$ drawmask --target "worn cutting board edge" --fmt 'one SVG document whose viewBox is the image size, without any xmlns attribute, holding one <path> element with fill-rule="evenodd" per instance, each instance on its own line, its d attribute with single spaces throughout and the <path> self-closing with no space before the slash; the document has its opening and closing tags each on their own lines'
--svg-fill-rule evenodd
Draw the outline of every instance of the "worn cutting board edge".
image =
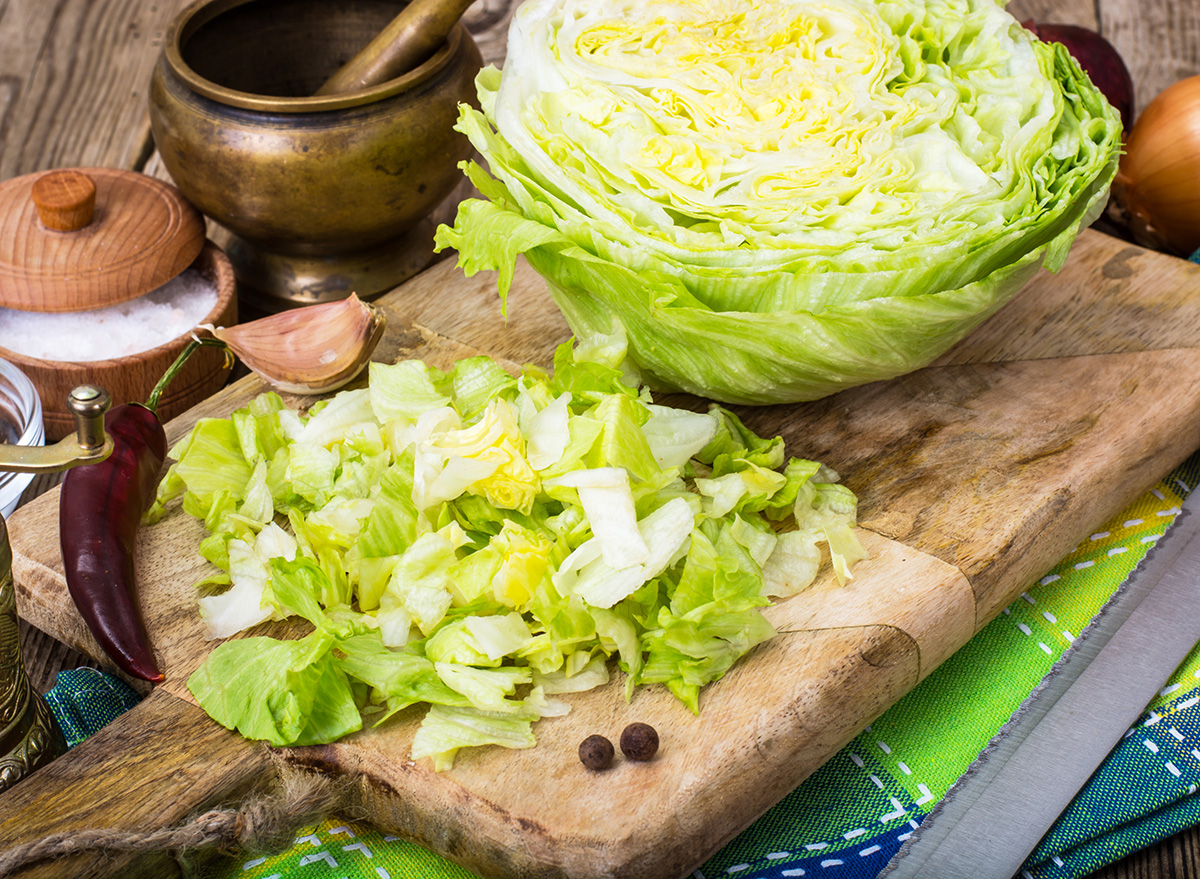
<svg viewBox="0 0 1200 879">
<path fill-rule="evenodd" d="M 916 632 L 936 621 L 919 614 L 923 602 L 941 600 L 945 579 L 951 580 L 961 640 L 971 632 L 972 600 L 967 582 L 940 562 L 892 542 L 864 535 L 885 583 L 865 569 L 848 591 L 823 578 L 810 603 L 781 603 L 769 613 L 781 634 L 706 693 L 702 718 L 694 718 L 665 691 L 642 691 L 628 708 L 620 695 L 621 683 L 572 699 L 576 718 L 616 739 L 630 712 L 659 728 L 665 746 L 659 758 L 645 766 L 623 763 L 599 777 L 582 770 L 574 755 L 581 731 L 564 719 L 539 724 L 539 748 L 518 753 L 486 748 L 463 752 L 453 773 L 438 774 L 405 759 L 420 715 L 409 711 L 386 728 L 329 746 L 271 751 L 282 764 L 352 781 L 346 810 L 368 815 L 379 828 L 407 836 L 486 876 L 676 876 L 697 866 L 697 841 L 707 847 L 741 829 L 726 811 L 734 804 L 737 815 L 765 811 L 793 786 L 792 773 L 815 771 L 827 750 L 835 750 L 858 731 L 863 711 L 871 718 L 886 708 L 890 693 L 909 690 L 920 676 L 923 657 Z M 264 778 L 269 766 L 261 755 L 269 750 L 250 743 L 225 743 L 220 751 L 193 748 L 189 731 L 176 746 L 147 743 L 142 720 L 131 713 L 116 723 L 130 721 L 101 765 L 110 765 L 115 786 L 102 792 L 108 811 L 55 786 L 58 779 L 41 780 L 37 799 L 20 807 L 70 802 L 88 804 L 62 818 L 121 826 L 133 818 L 138 827 L 148 818 L 142 810 L 132 814 L 119 788 L 128 783 L 145 792 L 161 786 L 179 797 L 188 795 L 172 782 L 185 764 L 199 778 L 221 771 L 219 764 L 236 754 L 234 782 L 244 784 L 248 760 Z M 909 594 L 912 622 L 856 618 L 852 591 L 881 588 Z M 155 691 L 157 727 L 169 728 L 161 712 L 177 711 L 181 733 L 198 724 L 184 692 L 182 668 L 171 663 L 166 684 Z M 571 810 L 540 817 L 527 800 L 544 800 L 546 791 L 573 791 L 586 784 L 590 796 Z M 0 847 L 21 841 L 26 821 L 0 797 Z M 795 734 L 792 717 L 830 717 L 801 736 Z M 681 826 L 667 839 L 661 838 L 663 805 Z M 146 748 L 161 749 L 163 779 L 154 774 L 160 767 L 139 756 Z M 777 668 L 812 669 L 780 687 Z M 853 711 L 840 710 L 846 688 L 862 694 Z M 506 806 L 498 791 L 516 795 L 521 808 Z M 138 767 L 135 777 L 120 771 L 127 761 Z M 196 796 L 213 792 L 200 786 Z M 182 813 L 176 801 L 171 816 Z"/>
<path fill-rule="evenodd" d="M 773 407 L 748 413 L 748 421 L 770 424 L 784 412 L 803 417 L 789 421 L 789 448 L 793 453 L 822 458 L 813 448 L 827 447 L 853 488 L 859 475 L 867 473 L 886 485 L 873 496 L 871 483 L 856 488 L 864 498 L 862 509 L 864 525 L 871 529 L 877 521 L 888 526 L 880 529 L 953 555 L 955 579 L 959 570 L 977 569 L 976 581 L 987 579 L 986 554 L 997 541 L 985 542 L 983 549 L 963 552 L 963 545 L 970 547 L 971 534 L 960 535 L 929 512 L 928 498 L 911 488 L 893 495 L 897 483 L 879 475 L 902 457 L 895 449 L 907 446 L 893 438 L 884 443 L 887 466 L 869 466 L 873 456 L 860 454 L 851 440 L 863 428 L 861 412 L 887 404 L 888 422 L 900 422 L 891 431 L 904 437 L 933 412 L 971 410 L 967 403 L 982 398 L 993 406 L 1027 394 L 1029 382 L 1049 381 L 1051 389 L 1041 407 L 1060 416 L 1064 410 L 1061 388 L 1079 384 L 1079 374 L 1096 379 L 1107 368 L 1116 376 L 1127 376 L 1132 369 L 1144 399 L 1142 410 L 1151 420 L 1138 433 L 1142 440 L 1140 453 L 1136 443 L 1113 446 L 1109 436 L 1087 445 L 1080 440 L 1089 431 L 1076 429 L 1065 446 L 1061 437 L 1051 437 L 1052 443 L 1018 445 L 1017 464 L 1009 474 L 989 464 L 992 480 L 983 480 L 977 491 L 996 488 L 995 496 L 988 494 L 985 510 L 991 522 L 1004 521 L 1005 513 L 1032 520 L 1037 532 L 1055 514 L 1059 518 L 1053 540 L 1016 529 L 1000 529 L 1004 538 L 1000 544 L 1013 559 L 993 553 L 992 562 L 1002 561 L 1002 574 L 985 590 L 975 581 L 972 618 L 945 641 L 946 652 L 964 642 L 969 635 L 1004 605 L 997 600 L 1007 591 L 1009 601 L 1030 581 L 1022 578 L 1027 567 L 1038 575 L 1107 516 L 1116 511 L 1199 445 L 1195 404 L 1179 398 L 1178 387 L 1200 371 L 1200 357 L 1193 349 L 1176 345 L 1171 336 L 1187 333 L 1188 327 L 1177 326 L 1178 309 L 1159 309 L 1160 328 L 1136 323 L 1133 343 L 1072 352 L 1065 358 L 1020 363 L 1004 362 L 1003 356 L 989 358 L 997 362 L 972 362 L 969 353 L 957 352 L 959 361 L 883 385 L 847 392 L 825 402 L 801 407 Z M 320 749 L 303 749 L 286 755 L 297 763 L 332 772 L 351 768 L 358 772 L 361 802 L 372 807 L 372 814 L 469 866 L 498 875 L 534 870 L 543 875 L 601 875 L 602 865 L 592 859 L 597 846 L 604 849 L 604 833 L 594 835 L 601 841 L 591 846 L 577 836 L 570 840 L 545 823 L 539 851 L 523 854 L 501 851 L 506 828 L 518 828 L 517 838 L 530 842 L 528 828 L 539 823 L 513 810 L 491 802 L 478 786 L 487 782 L 477 776 L 497 771 L 487 754 L 472 755 L 450 774 L 433 778 L 431 784 L 444 786 L 455 818 L 447 820 L 437 808 L 417 808 L 395 793 L 403 789 L 403 778 L 421 776 L 420 768 L 386 761 L 368 746 L 374 741 L 391 748 L 394 736 L 404 737 L 398 727 L 360 738 L 367 744 L 352 741 Z M 835 692 L 848 677 L 847 665 L 858 663 L 877 673 L 871 704 L 849 709 L 841 704 L 834 714 L 828 737 L 796 738 L 796 727 L 818 729 L 822 718 L 805 713 L 793 694 L 782 699 L 798 722 L 781 734 L 768 723 L 776 752 L 789 754 L 782 773 L 774 761 L 768 761 L 776 785 L 766 787 L 765 799 L 775 799 L 813 770 L 876 714 L 909 689 L 927 671 L 911 651 L 902 673 L 883 682 L 878 666 L 861 660 L 865 654 L 878 658 L 880 632 L 889 632 L 892 645 L 901 629 L 882 624 L 798 630 L 788 641 L 804 640 L 832 645 L 837 658 L 816 663 Z M 448 352 L 459 350 L 454 341 L 466 341 L 479 351 L 479 333 L 498 325 L 487 312 L 494 297 L 485 278 L 465 283 L 443 264 L 430 270 L 384 300 L 393 322 L 392 341 L 383 347 L 382 360 L 397 352 L 422 350 L 431 340 Z M 704 785 L 693 781 L 674 789 L 684 790 L 686 803 L 720 803 L 720 822 L 706 821 L 703 808 L 688 810 L 689 823 L 665 843 L 658 838 L 658 850 L 672 849 L 658 857 L 657 867 L 666 870 L 698 862 L 720 842 L 754 818 L 764 806 L 745 800 L 750 795 L 725 783 Z M 511 321 L 493 349 L 513 360 L 545 360 L 547 352 L 566 335 L 565 327 L 553 323 L 558 314 L 545 306 L 545 293 L 538 290 L 536 280 L 521 272 L 510 305 Z M 1125 245 L 1089 232 L 1066 270 L 1056 278 L 1036 281 L 1009 309 L 1034 306 L 1045 311 L 1048 299 L 1077 298 L 1081 288 L 1093 287 L 1096 259 L 1108 266 Z M 1051 502 L 1039 504 L 1030 518 L 1028 502 L 1013 511 L 1011 482 L 1014 472 L 1025 484 L 1044 475 L 1036 468 L 1039 462 L 1059 460 L 1077 447 L 1083 450 L 1084 465 L 1073 469 L 1051 495 Z M 947 419 L 960 437 L 951 447 L 961 459 L 963 436 L 973 437 L 976 452 L 1014 441 L 1011 429 L 992 411 L 990 418 Z M 622 860 L 630 875 L 671 875 L 667 872 L 654 872 L 645 849 L 651 842 L 633 840 L 626 834 L 607 850 L 614 858 L 606 867 Z M 1112 387 L 1093 381 L 1091 394 L 1084 400 L 1074 402 L 1090 415 L 1084 421 L 1110 432 L 1130 420 L 1115 407 L 1098 417 L 1090 416 L 1099 401 L 1113 396 Z M 1166 273 L 1175 295 L 1193 306 L 1196 299 L 1196 278 L 1181 270 L 1176 278 L 1170 274 L 1175 267 L 1141 251 L 1131 261 L 1150 263 L 1158 274 Z M 1149 284 L 1143 289 L 1134 270 L 1112 292 L 1126 306 L 1143 314 L 1156 311 L 1143 303 L 1156 295 Z M 739 688 L 733 675 L 730 680 L 714 687 L 696 729 L 720 731 L 721 748 L 728 728 L 708 709 L 725 694 L 747 689 L 744 680 Z M 490 805 L 498 828 L 486 839 L 468 830 L 484 804 Z M 1097 455 L 1107 448 L 1112 450 L 1101 488 L 1088 491 L 1088 475 Z M 507 764 L 517 764 L 529 753 L 549 753 L 547 735 L 566 734 L 563 727 L 546 726 L 543 747 L 508 758 Z M 926 506 L 914 514 L 905 507 L 879 505 L 878 497 L 894 500 L 910 496 Z M 754 656 L 733 674 L 744 677 L 770 666 L 769 658 Z M 456 311 L 433 306 L 446 298 L 446 285 L 458 285 L 454 298 L 470 307 Z M 896 402 L 920 403 L 921 417 L 894 418 Z M 589 863 L 573 867 L 594 872 L 564 872 L 571 852 L 582 853 Z M 478 315 L 465 332 L 453 324 L 464 311 Z M 994 343 L 984 327 L 970 340 L 983 347 Z M 1146 339 L 1164 339 L 1168 350 L 1148 350 Z M 416 793 L 418 807 L 429 805 L 423 780 Z M 1031 336 L 1045 340 L 1047 325 L 1040 325 Z M 638 796 L 643 801 L 656 799 L 639 786 Z M 473 283 L 475 295 L 489 297 L 472 304 L 469 300 Z M 1017 385 L 1000 394 L 984 392 L 1008 385 Z M 911 448 L 907 453 L 914 466 L 922 464 Z M 666 748 L 655 769 L 668 765 Z M 934 606 L 930 623 L 936 628 L 938 608 Z M 945 506 L 947 497 L 939 484 L 937 493 Z M 671 825 L 677 827 L 682 818 L 671 816 Z M 858 584 L 871 584 L 872 578 L 865 575 Z M 1072 363 L 1082 372 L 1074 375 L 1068 368 Z M 547 793 L 540 788 L 533 793 L 544 799 Z M 822 706 L 829 709 L 835 700 L 830 697 Z M 513 789 L 511 777 L 500 786 Z M 728 822 L 728 814 L 737 814 L 740 820 Z M 754 754 L 762 753 L 756 736 Z M 236 392 L 220 403 L 228 406 Z M 1111 458 L 1127 458 L 1118 466 Z M 53 571 L 52 561 L 41 572 Z M 52 635 L 55 621 L 47 619 Z M 14 537 L 14 550 L 23 541 Z M 761 784 L 751 794 L 763 793 Z M 879 457 L 878 435 L 874 454 Z M 1163 408 L 1164 396 L 1172 403 Z M 989 430 L 979 431 L 982 422 Z M 585 707 L 575 713 L 586 715 Z M 1064 338 L 1077 338 L 1068 332 Z M 650 787 L 656 795 L 662 790 Z"/>
<path fill-rule="evenodd" d="M 0 799 L 0 851 L 9 852 L 16 846 L 48 840 L 65 833 L 80 853 L 39 861 L 5 875 L 25 879 L 116 877 L 123 879 L 167 879 L 181 874 L 173 851 L 90 850 L 80 844 L 75 832 L 86 829 L 125 831 L 136 834 L 176 827 L 202 810 L 235 807 L 245 795 L 274 792 L 276 777 L 268 750 L 214 724 L 203 711 L 158 688 L 140 703 L 67 753 L 4 793 Z"/>
</svg>

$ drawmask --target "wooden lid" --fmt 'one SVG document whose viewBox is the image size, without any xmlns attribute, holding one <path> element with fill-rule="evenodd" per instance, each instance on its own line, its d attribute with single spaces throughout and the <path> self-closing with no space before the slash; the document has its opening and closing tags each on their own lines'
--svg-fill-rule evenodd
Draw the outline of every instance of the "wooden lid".
<svg viewBox="0 0 1200 879">
<path fill-rule="evenodd" d="M 178 275 L 195 260 L 204 244 L 206 234 L 203 216 L 173 186 L 137 172 L 97 167 L 28 174 L 0 183 L 0 306 L 29 311 L 48 312 L 86 311 L 118 304 L 148 293 Z"/>
</svg>

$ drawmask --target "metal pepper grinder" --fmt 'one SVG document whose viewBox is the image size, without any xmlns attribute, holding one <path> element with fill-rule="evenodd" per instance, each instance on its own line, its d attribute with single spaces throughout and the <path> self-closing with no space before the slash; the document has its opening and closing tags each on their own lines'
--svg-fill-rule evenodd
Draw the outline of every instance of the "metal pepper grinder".
<svg viewBox="0 0 1200 879">
<path fill-rule="evenodd" d="M 4 519 L 0 515 L 0 792 L 4 791 L 38 768 L 66 751 L 65 740 L 46 702 L 32 685 L 25 671 L 20 642 L 12 567 L 12 552 Z M 104 415 L 111 403 L 109 394 L 101 388 L 86 385 L 75 388 L 68 397 L 67 404 L 76 421 L 76 433 L 50 446 L 24 446 L 0 444 L 0 470 L 39 473 L 52 473 L 105 459 L 112 451 L 112 439 L 104 432 Z"/>
</svg>

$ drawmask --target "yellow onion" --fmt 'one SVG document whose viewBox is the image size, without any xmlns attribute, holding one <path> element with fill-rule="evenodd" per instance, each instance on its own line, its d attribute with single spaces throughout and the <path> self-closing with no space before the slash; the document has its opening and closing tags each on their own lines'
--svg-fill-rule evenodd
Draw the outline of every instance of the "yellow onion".
<svg viewBox="0 0 1200 879">
<path fill-rule="evenodd" d="M 1138 118 L 1126 141 L 1126 150 L 1121 160 L 1112 193 L 1124 222 L 1141 245 L 1187 257 L 1200 248 L 1200 76 L 1193 76 L 1173 84 L 1158 95 Z"/>
<path fill-rule="evenodd" d="M 203 326 L 223 343 L 251 370 L 282 391 L 298 394 L 317 394 L 333 391 L 352 381 L 367 364 L 385 329 L 385 316 L 382 310 L 352 294 L 347 299 L 297 308 L 226 328 Z"/>
</svg>

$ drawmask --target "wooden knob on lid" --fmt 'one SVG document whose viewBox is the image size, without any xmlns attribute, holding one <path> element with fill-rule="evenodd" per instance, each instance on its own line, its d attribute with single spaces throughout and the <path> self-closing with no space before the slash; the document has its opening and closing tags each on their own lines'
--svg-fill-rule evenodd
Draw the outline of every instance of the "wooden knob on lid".
<svg viewBox="0 0 1200 879">
<path fill-rule="evenodd" d="M 69 169 L 50 172 L 39 177 L 33 184 L 31 192 L 38 216 L 44 226 L 51 230 L 69 232 L 84 228 L 92 221 L 96 200 L 96 186 L 90 177 L 80 171 Z"/>
</svg>

